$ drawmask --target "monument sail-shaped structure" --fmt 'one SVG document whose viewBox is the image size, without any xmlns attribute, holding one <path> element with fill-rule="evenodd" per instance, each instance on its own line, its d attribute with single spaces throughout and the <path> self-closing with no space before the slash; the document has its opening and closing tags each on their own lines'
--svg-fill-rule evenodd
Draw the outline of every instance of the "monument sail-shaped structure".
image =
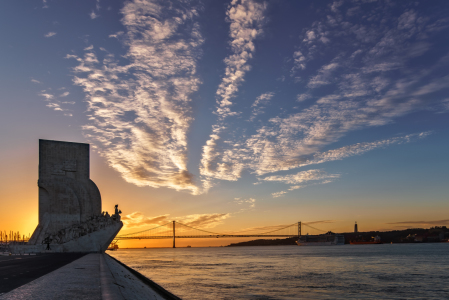
<svg viewBox="0 0 449 300">
<path fill-rule="evenodd" d="M 61 252 L 104 252 L 124 224 L 120 220 L 120 212 L 116 206 L 114 214 L 102 213 L 100 192 L 95 183 L 90 179 L 89 150 L 89 144 L 44 140 L 39 140 L 39 178 L 38 182 L 39 194 L 39 222 L 27 245 L 17 245 L 12 247 L 14 252 L 40 252 L 44 251 Z"/>
</svg>

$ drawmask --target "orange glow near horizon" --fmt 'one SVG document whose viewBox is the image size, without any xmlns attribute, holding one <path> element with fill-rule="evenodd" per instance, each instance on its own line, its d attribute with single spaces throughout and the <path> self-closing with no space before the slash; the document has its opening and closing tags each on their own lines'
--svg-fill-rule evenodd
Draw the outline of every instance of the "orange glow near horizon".
<svg viewBox="0 0 449 300">
<path fill-rule="evenodd" d="M 353 232 L 354 221 L 358 221 L 360 231 L 380 231 L 398 229 L 404 229 L 404 227 L 388 223 L 411 220 L 445 220 L 445 214 L 443 209 L 423 203 L 413 203 L 406 207 L 392 205 L 386 212 L 380 200 L 388 203 L 389 199 L 378 199 L 373 196 L 366 199 L 344 199 L 352 205 L 343 206 L 336 203 L 329 204 L 326 210 L 320 203 L 303 203 L 299 212 L 297 206 L 284 204 L 278 207 L 268 196 L 265 202 L 259 200 L 255 210 L 238 211 L 239 207 L 225 207 L 229 202 L 220 191 L 212 191 L 207 195 L 193 196 L 186 193 L 162 188 L 138 187 L 124 181 L 117 172 L 113 171 L 97 153 L 91 150 L 91 178 L 98 186 L 102 195 L 102 209 L 111 213 L 115 204 L 119 204 L 124 216 L 137 212 L 148 218 L 166 215 L 168 220 L 191 215 L 213 213 L 230 213 L 230 217 L 205 230 L 220 233 L 236 232 L 245 228 L 284 224 L 291 224 L 298 221 L 309 222 L 319 220 L 333 220 L 332 223 L 316 225 L 319 229 L 340 232 Z M 3 214 L 0 223 L 0 230 L 9 232 L 10 230 L 26 235 L 32 234 L 38 224 L 37 153 L 37 148 L 11 154 L 12 160 L 1 159 L 3 168 L 10 170 L 7 177 L 3 172 L 1 179 L 7 188 L 0 190 Z M 177 247 L 206 247 L 210 246 L 217 247 L 259 238 L 209 238 L 205 239 L 176 239 Z M 119 248 L 172 247 L 172 239 L 162 240 L 124 240 L 119 242 Z M 156 227 L 157 223 L 129 228 L 124 227 L 119 234 L 126 234 Z M 432 225 L 422 225 L 408 226 L 428 228 Z M 21 161 L 21 168 L 16 167 L 17 161 Z M 309 232 L 303 229 L 303 235 Z M 441 206 L 448 205 L 442 202 Z"/>
</svg>

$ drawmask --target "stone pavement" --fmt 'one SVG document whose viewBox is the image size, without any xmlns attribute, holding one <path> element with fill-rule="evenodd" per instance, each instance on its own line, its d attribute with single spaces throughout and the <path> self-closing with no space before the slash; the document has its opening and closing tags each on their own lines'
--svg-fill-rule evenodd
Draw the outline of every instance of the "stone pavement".
<svg viewBox="0 0 449 300">
<path fill-rule="evenodd" d="M 0 295 L 8 292 L 30 282 L 63 266 L 85 255 L 86 254 L 73 253 L 68 254 L 51 254 L 29 255 L 14 255 L 10 256 L 0 255 Z"/>
<path fill-rule="evenodd" d="M 10 300 L 29 299 L 43 300 L 60 299 L 78 299 L 127 300 L 152 299 L 157 300 L 171 299 L 163 296 L 135 276 L 126 268 L 110 257 L 106 254 L 88 254 L 50 273 L 0 296 L 0 299 Z"/>
</svg>

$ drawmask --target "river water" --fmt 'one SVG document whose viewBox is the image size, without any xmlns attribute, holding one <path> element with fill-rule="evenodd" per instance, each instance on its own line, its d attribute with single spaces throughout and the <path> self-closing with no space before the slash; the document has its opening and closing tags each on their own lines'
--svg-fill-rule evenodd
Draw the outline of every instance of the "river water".
<svg viewBox="0 0 449 300">
<path fill-rule="evenodd" d="M 108 253 L 141 273 L 183 299 L 356 299 L 449 299 L 449 242 L 436 244 L 402 244 L 356 245 L 304 247 L 294 246 L 234 247 L 204 248 L 122 249 Z"/>
</svg>

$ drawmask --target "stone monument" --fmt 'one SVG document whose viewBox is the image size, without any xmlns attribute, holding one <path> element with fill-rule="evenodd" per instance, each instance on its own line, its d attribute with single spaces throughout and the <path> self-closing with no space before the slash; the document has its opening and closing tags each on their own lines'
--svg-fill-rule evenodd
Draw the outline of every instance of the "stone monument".
<svg viewBox="0 0 449 300">
<path fill-rule="evenodd" d="M 115 213 L 111 216 L 101 210 L 101 195 L 95 183 L 90 179 L 89 164 L 89 144 L 44 140 L 39 140 L 39 178 L 38 182 L 39 194 L 39 223 L 27 245 L 17 245 L 12 247 L 14 252 L 41 252 L 45 251 L 60 252 L 104 252 L 120 230 L 123 224 L 120 220 L 120 211 L 115 206 Z"/>
</svg>

